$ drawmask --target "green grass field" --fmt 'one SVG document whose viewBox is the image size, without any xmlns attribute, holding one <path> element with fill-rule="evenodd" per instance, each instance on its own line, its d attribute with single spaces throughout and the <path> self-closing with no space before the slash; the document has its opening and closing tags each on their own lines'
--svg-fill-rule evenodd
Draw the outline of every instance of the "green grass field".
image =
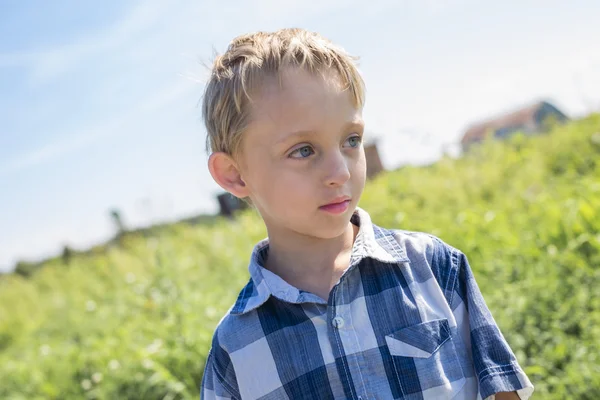
<svg viewBox="0 0 600 400">
<path fill-rule="evenodd" d="M 457 161 L 446 157 L 430 167 L 408 167 L 383 174 L 368 183 L 360 205 L 370 213 L 374 222 L 384 227 L 431 232 L 466 253 L 489 308 L 536 388 L 535 399 L 600 399 L 600 115 L 593 115 L 536 137 L 513 136 L 508 142 L 488 142 Z M 100 247 L 86 254 L 76 254 L 68 266 L 59 259 L 49 260 L 28 279 L 14 274 L 0 278 L 0 399 L 196 399 L 213 330 L 247 279 L 247 264 L 252 246 L 266 234 L 259 218 L 251 210 L 233 221 L 220 220 L 204 225 L 177 224 L 156 229 L 153 236 L 125 235 L 120 246 Z"/>
</svg>

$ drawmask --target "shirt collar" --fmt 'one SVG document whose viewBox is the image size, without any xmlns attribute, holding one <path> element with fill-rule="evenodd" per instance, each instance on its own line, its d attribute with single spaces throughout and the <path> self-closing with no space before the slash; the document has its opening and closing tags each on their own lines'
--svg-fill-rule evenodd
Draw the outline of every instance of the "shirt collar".
<svg viewBox="0 0 600 400">
<path fill-rule="evenodd" d="M 308 302 L 326 304 L 319 296 L 297 289 L 272 272 L 266 269 L 264 265 L 267 258 L 269 247 L 269 241 L 266 237 L 254 247 L 249 264 L 250 280 L 246 286 L 240 293 L 236 302 L 231 311 L 232 314 L 241 314 L 251 311 L 266 302 L 271 295 L 283 301 L 296 304 Z M 358 226 L 359 230 L 354 242 L 349 267 L 343 274 L 356 267 L 363 258 L 372 258 L 385 263 L 397 263 L 409 261 L 405 251 L 395 237 L 393 231 L 381 228 L 373 224 L 368 213 L 361 208 L 357 207 L 351 218 L 351 222 Z"/>
</svg>

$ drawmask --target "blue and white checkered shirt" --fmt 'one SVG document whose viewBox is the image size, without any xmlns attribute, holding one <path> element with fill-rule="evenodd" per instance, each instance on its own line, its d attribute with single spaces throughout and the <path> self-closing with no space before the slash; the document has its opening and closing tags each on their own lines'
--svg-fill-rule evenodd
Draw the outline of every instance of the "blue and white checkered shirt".
<svg viewBox="0 0 600 400">
<path fill-rule="evenodd" d="M 261 241 L 253 251 L 249 268 L 251 279 L 216 329 L 204 372 L 200 396 L 205 399 L 469 399 L 493 399 L 496 392 L 517 391 L 521 399 L 530 398 L 534 387 L 521 368 L 486 305 L 464 254 L 433 236 L 423 233 L 383 229 L 372 224 L 370 216 L 358 207 L 351 220 L 359 229 L 352 251 L 349 267 L 331 291 L 327 302 L 313 294 L 297 289 L 263 267 L 268 253 L 268 240 Z"/>
</svg>

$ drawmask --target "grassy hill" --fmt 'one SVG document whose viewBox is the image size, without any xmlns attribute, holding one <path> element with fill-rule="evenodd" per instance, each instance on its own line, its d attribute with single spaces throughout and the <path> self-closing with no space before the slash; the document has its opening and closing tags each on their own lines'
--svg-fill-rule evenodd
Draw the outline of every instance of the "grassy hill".
<svg viewBox="0 0 600 400">
<path fill-rule="evenodd" d="M 446 158 L 429 167 L 408 167 L 382 175 L 368 184 L 360 206 L 369 211 L 374 222 L 382 226 L 431 232 L 466 253 L 490 309 L 536 388 L 536 399 L 600 399 L 600 115 L 594 115 L 537 137 L 514 136 L 509 142 L 488 142 L 458 160 Z M 205 226 L 177 224 L 161 228 L 153 235 L 126 235 L 119 246 L 101 247 L 87 254 L 75 254 L 67 266 L 60 259 L 50 260 L 29 278 L 13 275 L 0 278 L 0 399 L 76 398 L 101 399 L 196 399 L 213 328 L 235 299 L 237 292 L 247 279 L 247 261 L 253 245 L 266 234 L 257 216 L 249 211 L 234 221 L 220 220 Z"/>
</svg>

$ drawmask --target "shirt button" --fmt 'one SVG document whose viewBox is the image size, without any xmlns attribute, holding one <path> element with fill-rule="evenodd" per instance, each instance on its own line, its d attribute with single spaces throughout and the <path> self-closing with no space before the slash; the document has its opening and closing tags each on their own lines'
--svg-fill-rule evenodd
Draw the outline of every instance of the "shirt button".
<svg viewBox="0 0 600 400">
<path fill-rule="evenodd" d="M 337 315 L 334 319 L 333 317 L 332 323 L 335 328 L 342 328 L 344 325 L 344 320 L 342 317 L 338 316 Z"/>
</svg>

